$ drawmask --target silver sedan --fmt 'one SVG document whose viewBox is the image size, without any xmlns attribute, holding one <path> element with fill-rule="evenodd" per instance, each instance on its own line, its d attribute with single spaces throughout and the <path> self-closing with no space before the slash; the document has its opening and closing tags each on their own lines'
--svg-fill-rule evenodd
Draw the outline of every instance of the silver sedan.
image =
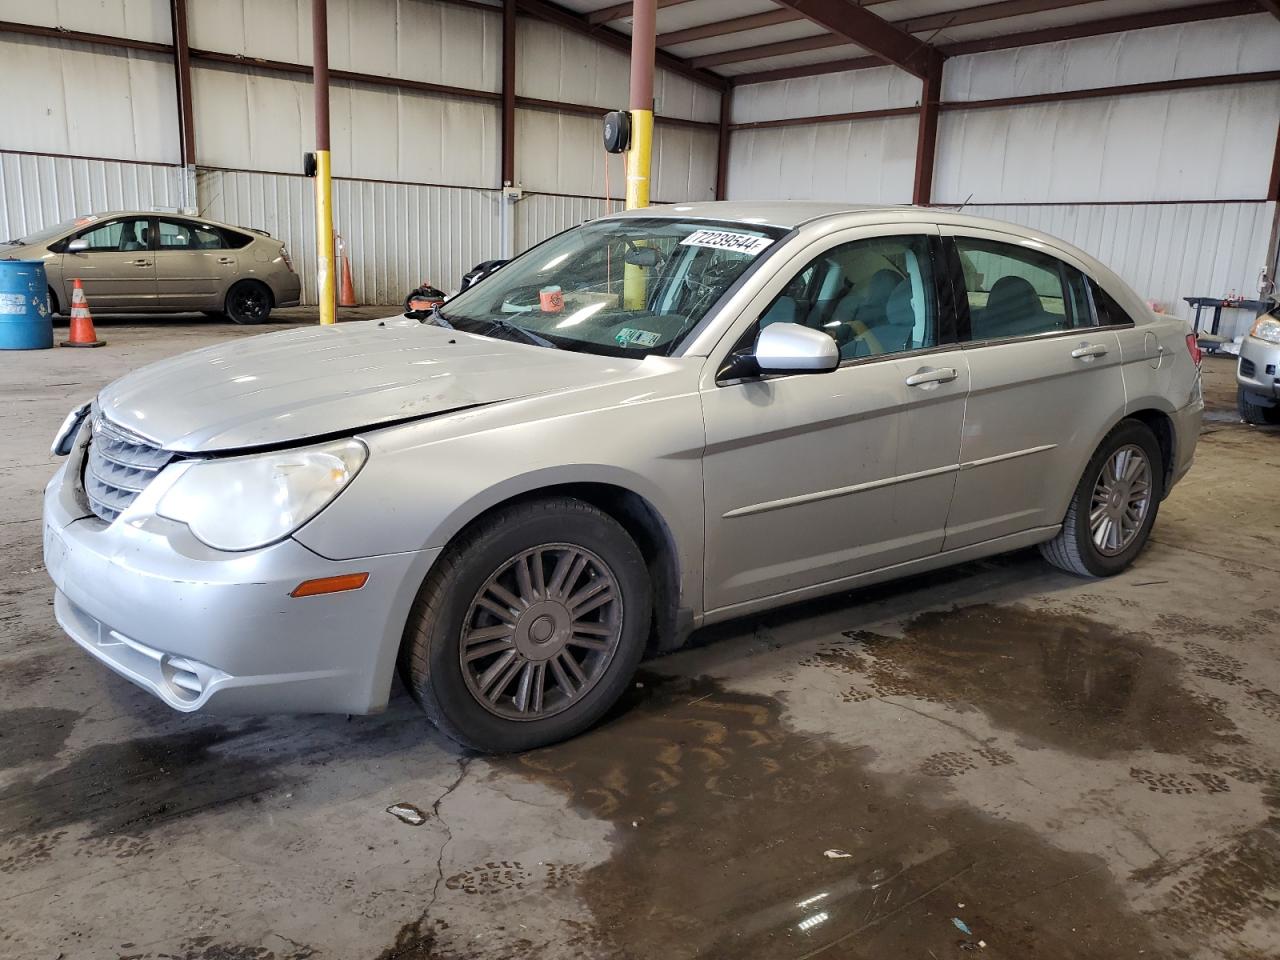
<svg viewBox="0 0 1280 960">
<path fill-rule="evenodd" d="M 1081 576 L 1113 576 L 1130 565 L 1146 543 L 1161 501 L 1191 465 L 1203 408 L 1195 342 L 1184 322 L 1154 315 L 1115 274 L 1079 250 L 1036 231 L 933 209 L 724 203 L 653 208 L 587 223 L 540 244 L 429 314 L 279 333 L 219 345 L 145 367 L 112 384 L 67 418 L 54 449 L 69 456 L 45 494 L 45 552 L 59 623 L 86 651 L 179 710 L 373 712 L 385 707 L 397 665 L 411 693 L 445 733 L 482 751 L 524 750 L 584 731 L 617 700 L 646 651 L 673 649 L 696 627 L 796 601 L 1037 544 L 1050 562 Z"/>
</svg>

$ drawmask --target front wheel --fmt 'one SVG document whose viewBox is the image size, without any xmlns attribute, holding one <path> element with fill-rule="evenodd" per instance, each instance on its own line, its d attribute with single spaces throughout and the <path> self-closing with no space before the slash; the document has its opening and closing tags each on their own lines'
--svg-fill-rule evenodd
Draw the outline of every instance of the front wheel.
<svg viewBox="0 0 1280 960">
<path fill-rule="evenodd" d="M 1067 572 L 1088 577 L 1114 576 L 1127 568 L 1146 544 L 1163 494 L 1163 462 L 1159 444 L 1149 427 L 1135 420 L 1124 420 L 1111 431 L 1096 450 L 1080 480 L 1058 536 L 1039 547 L 1045 559 Z"/>
<path fill-rule="evenodd" d="M 272 308 L 272 296 L 270 290 L 262 283 L 250 280 L 236 283 L 228 292 L 225 303 L 225 313 L 237 324 L 259 324 L 265 322 L 269 316 Z"/>
<path fill-rule="evenodd" d="M 444 552 L 420 590 L 407 624 L 401 654 L 401 671 L 407 687 L 434 723 L 451 738 L 474 750 L 497 753 L 524 751 L 571 737 L 593 725 L 619 699 L 642 657 L 650 622 L 650 585 L 644 561 L 634 542 L 618 523 L 598 508 L 574 498 L 558 497 L 509 506 L 480 521 Z"/>
<path fill-rule="evenodd" d="M 1238 385 L 1238 394 L 1237 398 L 1238 410 L 1242 420 L 1250 425 L 1275 425 L 1280 424 L 1280 404 L 1269 407 L 1264 406 L 1254 401 L 1253 397 L 1242 385 Z"/>
</svg>

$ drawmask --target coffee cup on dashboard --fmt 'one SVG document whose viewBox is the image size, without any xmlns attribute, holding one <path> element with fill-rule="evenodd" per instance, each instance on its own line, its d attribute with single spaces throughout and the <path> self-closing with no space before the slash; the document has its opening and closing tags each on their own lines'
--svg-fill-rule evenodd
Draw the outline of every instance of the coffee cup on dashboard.
<svg viewBox="0 0 1280 960">
<path fill-rule="evenodd" d="M 562 288 L 558 285 L 545 287 L 540 290 L 540 308 L 543 313 L 558 313 L 563 311 L 564 303 Z"/>
</svg>

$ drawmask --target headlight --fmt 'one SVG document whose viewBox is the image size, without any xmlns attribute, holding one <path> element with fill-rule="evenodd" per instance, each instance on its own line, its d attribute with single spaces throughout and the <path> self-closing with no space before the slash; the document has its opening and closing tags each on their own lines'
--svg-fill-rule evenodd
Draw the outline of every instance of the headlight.
<svg viewBox="0 0 1280 960">
<path fill-rule="evenodd" d="M 288 536 L 321 511 L 352 480 L 369 455 L 366 446 L 355 439 L 306 448 L 199 462 L 189 467 L 158 502 L 157 514 L 186 524 L 198 539 L 217 550 L 242 551 L 264 546 Z"/>
<path fill-rule="evenodd" d="M 1280 343 L 1280 318 L 1273 314 L 1267 314 L 1258 319 L 1252 329 L 1251 334 L 1255 338 L 1274 343 Z"/>
<path fill-rule="evenodd" d="M 50 452 L 52 456 L 66 456 L 70 453 L 74 439 L 83 421 L 91 409 L 91 402 L 85 402 L 76 407 L 65 417 L 54 438 Z"/>
</svg>

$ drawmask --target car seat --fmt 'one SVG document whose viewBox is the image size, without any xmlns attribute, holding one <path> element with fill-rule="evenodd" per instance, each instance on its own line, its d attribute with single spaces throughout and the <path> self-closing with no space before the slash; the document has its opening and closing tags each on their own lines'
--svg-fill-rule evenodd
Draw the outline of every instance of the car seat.
<svg viewBox="0 0 1280 960">
<path fill-rule="evenodd" d="M 1009 275 L 1000 278 L 991 288 L 985 308 L 973 311 L 971 322 L 973 339 L 996 339 L 1019 336 L 1045 329 L 1047 314 L 1031 282 L 1024 277 Z"/>
<path fill-rule="evenodd" d="M 145 250 L 147 248 L 144 242 L 140 242 L 136 235 L 136 229 L 134 221 L 126 221 L 122 226 L 122 230 L 118 250 L 124 252 Z M 145 237 L 145 226 L 144 229 L 143 227 Z"/>
<path fill-rule="evenodd" d="M 912 348 L 916 319 L 916 315 L 912 301 L 912 290 L 910 281 L 902 280 L 895 288 L 886 301 L 884 323 L 870 329 L 879 341 L 885 352 L 901 352 Z"/>
</svg>

